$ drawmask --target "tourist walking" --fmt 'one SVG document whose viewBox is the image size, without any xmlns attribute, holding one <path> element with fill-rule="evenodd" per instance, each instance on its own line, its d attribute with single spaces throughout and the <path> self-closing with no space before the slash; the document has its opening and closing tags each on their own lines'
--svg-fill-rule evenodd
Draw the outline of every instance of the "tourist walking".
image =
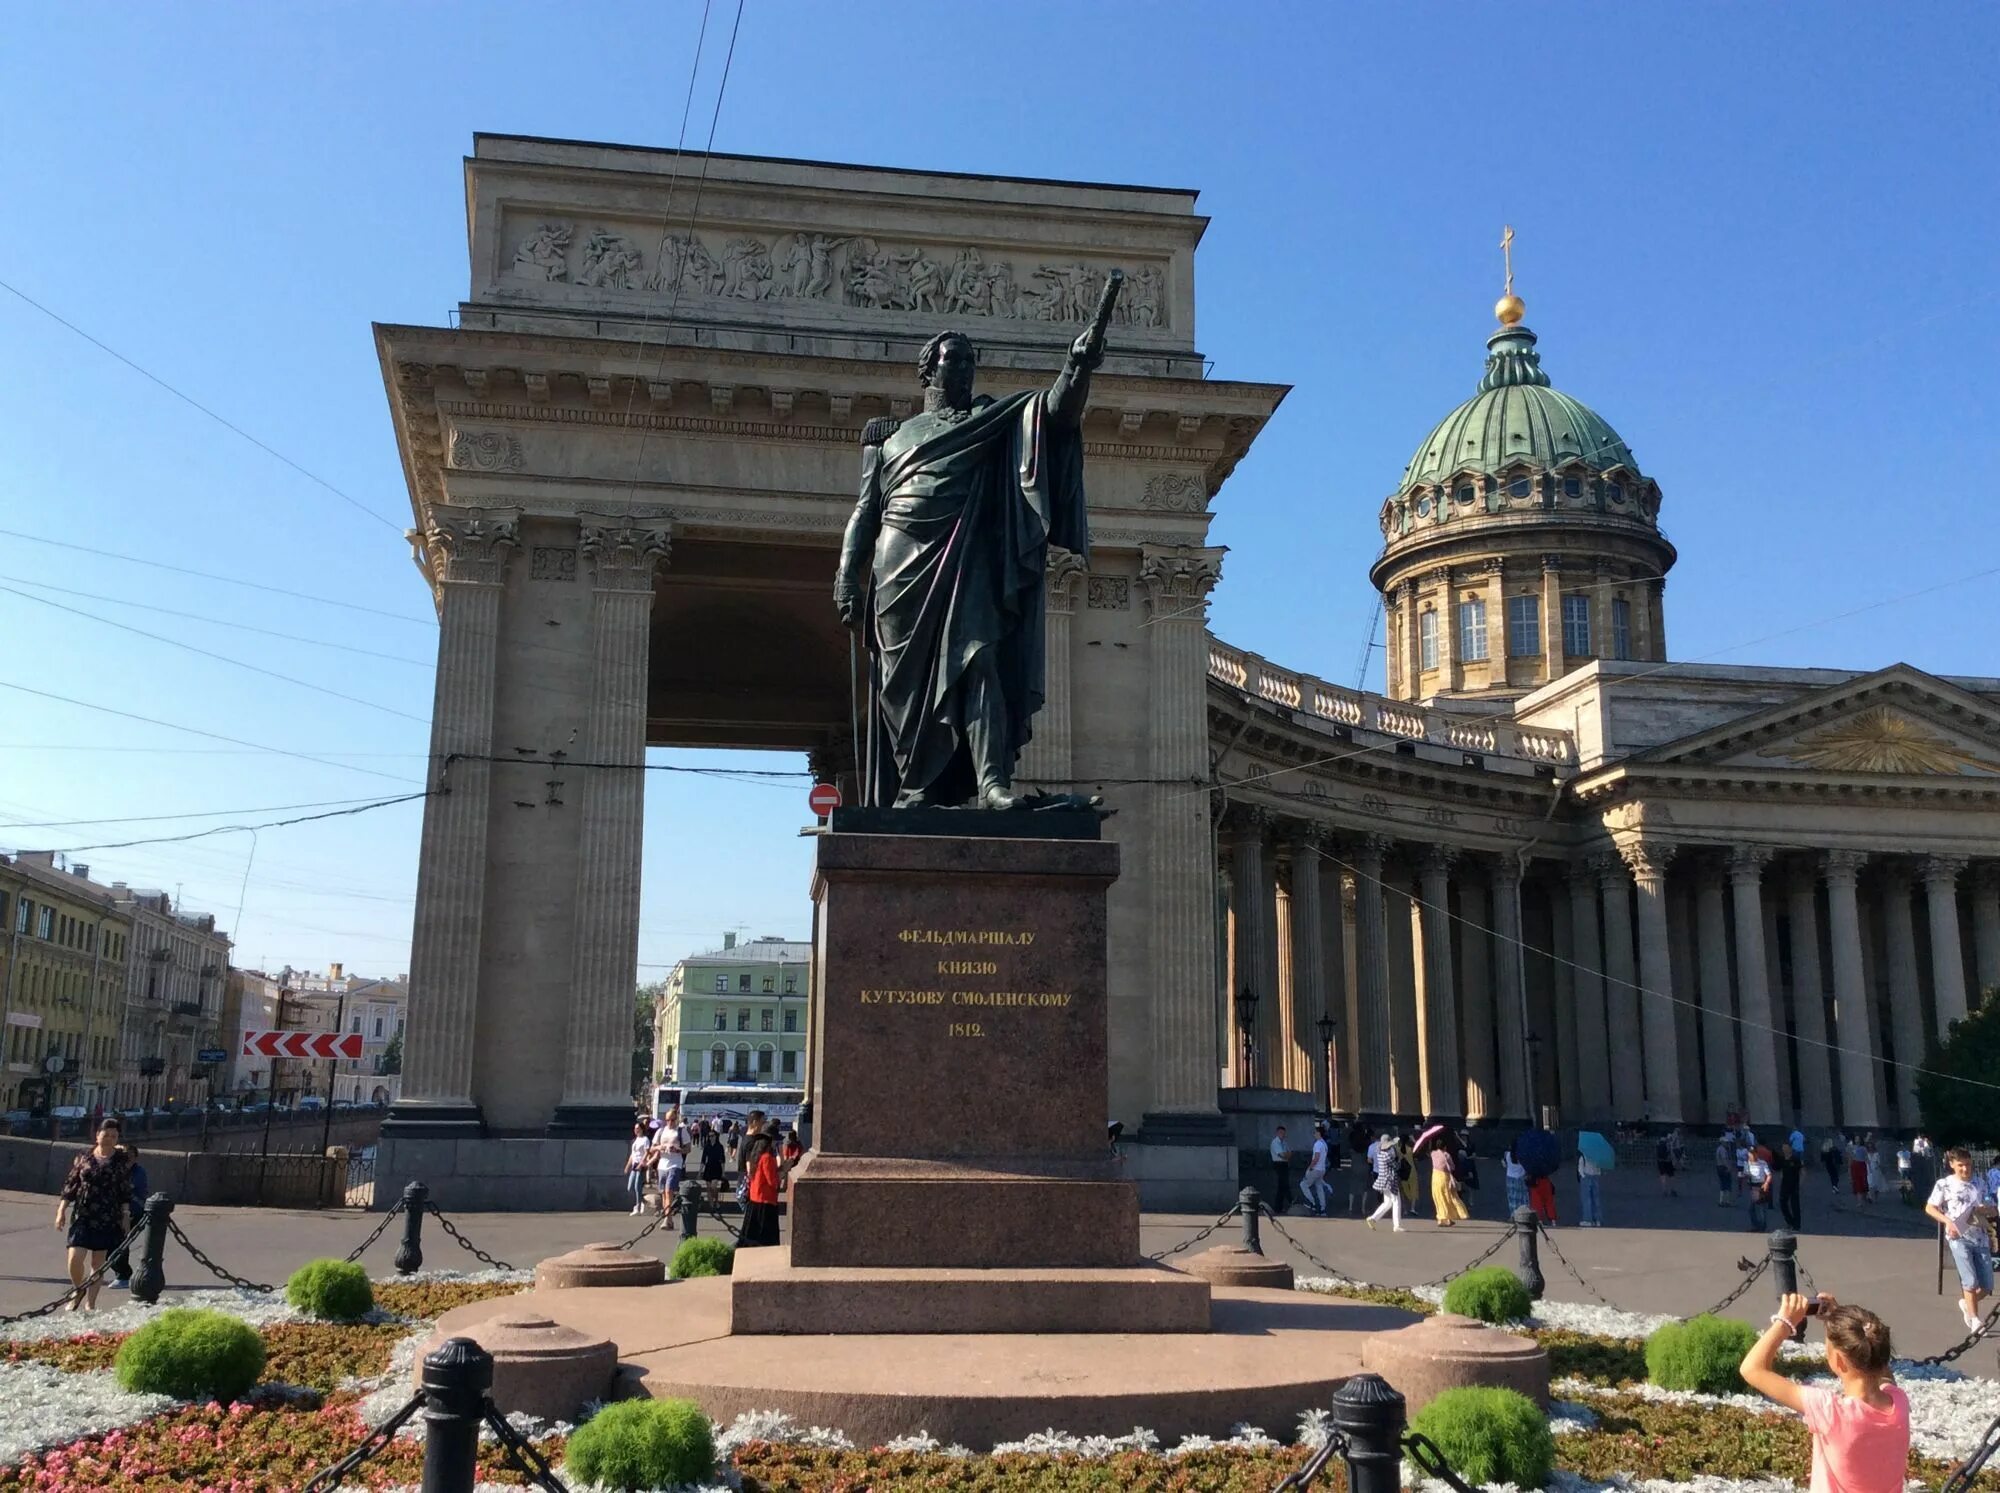
<svg viewBox="0 0 2000 1493">
<path fill-rule="evenodd" d="M 655 1153 L 659 1185 L 659 1213 L 663 1217 L 667 1214 L 685 1176 L 688 1158 L 692 1145 L 692 1136 L 684 1123 L 678 1106 L 672 1106 L 669 1110 L 655 1139 Z"/>
<path fill-rule="evenodd" d="M 780 1241 L 778 1220 L 779 1168 L 773 1138 L 765 1132 L 765 1114 L 760 1110 L 751 1110 L 746 1118 L 739 1159 L 743 1181 L 743 1218 L 738 1245 L 748 1247 L 777 1245 Z"/>
<path fill-rule="evenodd" d="M 1866 1203 L 1872 1203 L 1873 1199 L 1870 1178 L 1873 1152 L 1869 1136 L 1857 1135 L 1848 1147 L 1848 1160 L 1850 1184 L 1854 1196 Z"/>
<path fill-rule="evenodd" d="M 1402 1232 L 1403 1175 L 1409 1165 L 1401 1159 L 1398 1137 L 1392 1132 L 1385 1132 L 1367 1149 L 1375 1177 L 1374 1189 L 1381 1197 L 1380 1205 L 1364 1220 L 1372 1231 L 1376 1221 L 1386 1214 L 1392 1218 L 1394 1232 Z"/>
<path fill-rule="evenodd" d="M 1457 1165 L 1452 1152 L 1446 1145 L 1440 1143 L 1433 1146 L 1430 1155 L 1432 1173 L 1431 1188 L 1436 1220 L 1440 1228 L 1450 1228 L 1469 1217 L 1457 1176 Z"/>
<path fill-rule="evenodd" d="M 1579 1227 L 1602 1227 L 1601 1169 L 1586 1155 L 1580 1153 L 1577 1162 L 1579 1182 Z"/>
<path fill-rule="evenodd" d="M 95 1309 L 100 1285 L 93 1275 L 104 1263 L 107 1253 L 126 1237 L 125 1215 L 131 1195 L 129 1162 L 119 1146 L 122 1131 L 115 1117 L 99 1126 L 92 1149 L 75 1158 L 62 1186 L 55 1216 L 55 1227 L 66 1230 L 67 1270 L 73 1289 L 66 1308 L 70 1311 Z"/>
<path fill-rule="evenodd" d="M 1778 1202 L 1781 1215 L 1787 1227 L 1795 1231 L 1801 1229 L 1804 1156 L 1789 1140 L 1780 1145 L 1780 1154 L 1775 1163 Z"/>
<path fill-rule="evenodd" d="M 1814 1303 L 1798 1293 L 1785 1295 L 1765 1332 L 1741 1362 L 1739 1372 L 1747 1384 L 1770 1400 L 1801 1415 L 1812 1438 L 1810 1487 L 1823 1493 L 1901 1493 L 1905 1483 L 1911 1436 L 1909 1403 L 1904 1391 L 1891 1382 L 1892 1343 L 1888 1327 L 1875 1313 L 1839 1303 L 1823 1292 Z M 1815 1309 L 1826 1337 L 1827 1365 L 1838 1381 L 1837 1388 L 1803 1384 L 1776 1369 L 1780 1350 L 1802 1329 Z"/>
<path fill-rule="evenodd" d="M 1510 1218 L 1517 1211 L 1528 1206 L 1529 1190 L 1526 1167 L 1517 1157 L 1511 1146 L 1503 1154 L 1502 1159 L 1508 1210 Z"/>
<path fill-rule="evenodd" d="M 635 1121 L 625 1169 L 627 1192 L 630 1199 L 629 1213 L 635 1215 L 643 1213 L 645 1188 L 652 1143 L 644 1121 Z"/>
<path fill-rule="evenodd" d="M 1273 1212 L 1280 1215 L 1286 1212 L 1291 1200 L 1290 1171 L 1290 1153 L 1284 1125 L 1278 1125 L 1269 1149 L 1272 1168 L 1273 1192 L 1271 1206 Z"/>
<path fill-rule="evenodd" d="M 1845 1139 L 1836 1131 L 1823 1140 L 1820 1155 L 1821 1164 L 1827 1175 L 1832 1195 L 1837 1202 L 1841 1186 L 1840 1174 L 1846 1150 Z"/>
<path fill-rule="evenodd" d="M 1326 1180 L 1331 1158 L 1325 1123 L 1315 1126 L 1315 1135 L 1307 1168 L 1301 1183 L 1301 1194 L 1307 1206 L 1314 1216 L 1327 1217 L 1330 1190 Z"/>
<path fill-rule="evenodd" d="M 1718 1187 L 1718 1206 L 1729 1207 L 1734 1199 L 1737 1171 L 1735 1148 L 1733 1137 L 1726 1131 L 1718 1141 L 1714 1157 L 1714 1165 Z"/>
<path fill-rule="evenodd" d="M 1679 1132 L 1676 1127 L 1661 1137 L 1656 1146 L 1656 1164 L 1661 1196 L 1678 1195 L 1677 1178 L 1680 1154 Z"/>
<path fill-rule="evenodd" d="M 1982 1299 L 1994 1291 L 1994 1271 L 1987 1218 L 1994 1214 L 1995 1199 L 1975 1172 L 1969 1151 L 1956 1146 L 1944 1154 L 1949 1173 L 1935 1183 L 1924 1208 L 1927 1215 L 1941 1224 L 1961 1282 L 1961 1316 L 1969 1330 L 1977 1331 L 1981 1322 L 1979 1311 Z"/>
<path fill-rule="evenodd" d="M 1745 1159 L 1743 1180 L 1748 1201 L 1749 1229 L 1763 1233 L 1768 1227 L 1768 1207 L 1771 1195 L 1772 1169 L 1760 1150 L 1751 1150 Z"/>
<path fill-rule="evenodd" d="M 128 1212 L 123 1233 L 127 1235 L 144 1213 L 149 1181 L 145 1167 L 139 1162 L 138 1147 L 128 1143 L 121 1147 L 126 1157 L 130 1172 Z M 122 1241 L 111 1253 L 109 1259 L 113 1278 L 112 1289 L 128 1290 L 133 1272 L 129 1250 Z"/>
<path fill-rule="evenodd" d="M 719 1209 L 726 1173 L 727 1159 L 725 1147 L 718 1129 L 709 1121 L 702 1121 L 700 1133 L 700 1176 L 711 1210 Z"/>
</svg>

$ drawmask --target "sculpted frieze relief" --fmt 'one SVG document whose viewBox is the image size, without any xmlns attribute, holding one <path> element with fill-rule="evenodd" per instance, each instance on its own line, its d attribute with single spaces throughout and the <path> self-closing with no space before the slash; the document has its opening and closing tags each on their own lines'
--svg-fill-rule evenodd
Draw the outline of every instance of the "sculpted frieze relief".
<svg viewBox="0 0 2000 1493">
<path fill-rule="evenodd" d="M 454 468 L 493 471 L 519 472 L 525 468 L 525 459 L 520 441 L 515 435 L 505 433 L 458 430 L 454 432 L 450 448 L 450 462 Z"/>
<path fill-rule="evenodd" d="M 747 302 L 802 301 L 873 312 L 979 317 L 1070 324 L 1088 323 L 1109 264 L 1079 261 L 1028 261 L 996 257 L 974 245 L 951 246 L 888 242 L 872 236 L 799 231 L 772 236 L 723 230 L 665 236 L 593 226 L 578 246 L 576 224 L 558 219 L 516 228 L 508 276 L 522 280 Z M 1126 286 L 1113 315 L 1114 324 L 1142 330 L 1170 326 L 1165 270 L 1156 262 L 1123 267 Z"/>
<path fill-rule="evenodd" d="M 1194 475 L 1183 472 L 1152 473 L 1147 479 L 1139 501 L 1142 508 L 1175 512 L 1201 512 L 1205 506 L 1206 494 L 1203 483 Z"/>
</svg>

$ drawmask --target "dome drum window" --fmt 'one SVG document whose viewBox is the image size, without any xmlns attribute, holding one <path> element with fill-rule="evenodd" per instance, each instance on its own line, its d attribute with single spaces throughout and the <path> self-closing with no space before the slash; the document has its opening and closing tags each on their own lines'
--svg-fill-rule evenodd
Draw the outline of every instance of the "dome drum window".
<svg viewBox="0 0 2000 1493">
<path fill-rule="evenodd" d="M 1584 487 L 1582 479 L 1575 477 L 1566 477 L 1563 481 L 1563 488 L 1564 496 L 1573 500 L 1579 500 L 1583 497 Z"/>
<path fill-rule="evenodd" d="M 1456 498 L 1457 503 L 1462 506 L 1468 506 L 1474 502 L 1476 495 L 1474 487 L 1468 484 L 1461 486 L 1457 489 Z"/>
</svg>

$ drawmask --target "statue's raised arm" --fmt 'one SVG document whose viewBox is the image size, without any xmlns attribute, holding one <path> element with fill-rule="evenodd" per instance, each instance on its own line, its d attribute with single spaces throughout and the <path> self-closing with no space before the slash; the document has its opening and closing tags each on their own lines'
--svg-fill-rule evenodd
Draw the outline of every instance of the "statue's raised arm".
<svg viewBox="0 0 2000 1493">
<path fill-rule="evenodd" d="M 1113 269 L 1109 272 L 1092 321 L 1072 344 L 1062 370 L 1048 392 L 1047 406 L 1051 419 L 1066 426 L 1080 422 L 1087 399 L 1090 375 L 1101 363 L 1105 354 L 1107 331 L 1124 278 L 1122 270 Z"/>
</svg>

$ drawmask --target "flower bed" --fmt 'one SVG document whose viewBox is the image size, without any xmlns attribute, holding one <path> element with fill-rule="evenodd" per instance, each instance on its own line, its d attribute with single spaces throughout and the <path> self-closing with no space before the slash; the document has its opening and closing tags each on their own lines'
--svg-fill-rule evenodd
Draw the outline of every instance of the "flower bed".
<svg viewBox="0 0 2000 1493">
<path fill-rule="evenodd" d="M 468 1277 L 418 1276 L 376 1282 L 373 1289 L 376 1312 L 417 1320 L 433 1320 L 448 1311 L 477 1302 L 521 1292 L 532 1284 L 532 1277 L 525 1272 L 485 1272 Z"/>
</svg>

